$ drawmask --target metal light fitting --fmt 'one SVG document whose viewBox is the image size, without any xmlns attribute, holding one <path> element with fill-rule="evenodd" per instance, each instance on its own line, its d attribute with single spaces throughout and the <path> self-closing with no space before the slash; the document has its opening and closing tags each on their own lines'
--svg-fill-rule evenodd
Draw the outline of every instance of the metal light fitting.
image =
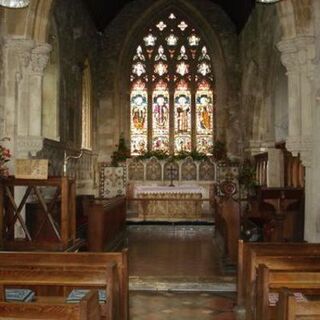
<svg viewBox="0 0 320 320">
<path fill-rule="evenodd" d="M 278 2 L 282 0 L 256 0 L 257 3 L 266 4 L 273 4 Z"/>
<path fill-rule="evenodd" d="M 17 9 L 19 8 L 23 8 L 27 7 L 30 3 L 30 0 L 0 0 L 0 6 L 6 7 L 9 8 L 13 8 Z"/>
</svg>

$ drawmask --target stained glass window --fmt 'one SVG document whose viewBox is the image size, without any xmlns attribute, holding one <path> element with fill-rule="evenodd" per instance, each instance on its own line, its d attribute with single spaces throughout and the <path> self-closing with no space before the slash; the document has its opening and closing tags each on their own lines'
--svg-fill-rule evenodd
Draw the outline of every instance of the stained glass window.
<svg viewBox="0 0 320 320">
<path fill-rule="evenodd" d="M 196 114 L 197 122 L 196 120 L 197 134 L 197 150 L 206 154 L 210 154 L 210 150 L 212 146 L 213 140 L 212 142 L 213 122 L 213 95 L 207 82 L 203 81 L 200 84 L 196 93 Z"/>
<path fill-rule="evenodd" d="M 152 133 L 153 140 L 152 144 L 153 150 L 161 150 L 165 152 L 169 152 L 169 131 L 170 127 L 169 122 L 170 120 L 169 100 L 169 94 L 166 82 L 160 81 L 156 86 L 153 95 L 152 121 L 153 135 Z"/>
<path fill-rule="evenodd" d="M 175 138 L 175 153 L 182 151 L 192 151 L 191 142 L 191 95 L 190 91 L 186 82 L 182 80 L 178 85 L 176 90 L 174 99 L 175 105 L 175 128 L 174 132 Z"/>
<path fill-rule="evenodd" d="M 195 150 L 210 154 L 214 136 L 214 102 L 213 98 L 214 78 L 211 54 L 208 47 L 199 31 L 188 18 L 179 13 L 166 11 L 161 17 L 157 17 L 142 35 L 135 50 L 132 54 L 132 61 L 130 78 L 131 82 L 130 102 L 131 118 L 131 155 L 138 155 L 150 150 L 161 150 L 167 153 L 176 153 Z"/>
<path fill-rule="evenodd" d="M 142 154 L 147 151 L 147 137 L 148 119 L 147 115 L 148 105 L 148 94 L 145 85 L 142 81 L 137 81 L 133 86 L 131 93 L 131 100 L 130 98 L 131 106 L 131 155 L 138 155 Z"/>
</svg>

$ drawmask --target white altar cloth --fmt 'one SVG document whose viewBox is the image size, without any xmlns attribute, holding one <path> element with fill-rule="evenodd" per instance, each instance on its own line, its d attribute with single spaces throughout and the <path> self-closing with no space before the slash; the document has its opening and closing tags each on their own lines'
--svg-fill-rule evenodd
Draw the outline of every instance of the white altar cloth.
<svg viewBox="0 0 320 320">
<path fill-rule="evenodd" d="M 168 186 L 137 186 L 135 189 L 135 195 L 144 194 L 164 194 L 162 193 L 171 194 L 202 194 L 204 190 L 200 187 L 196 186 L 184 185 L 180 185 L 182 186 L 176 186 L 172 187 Z"/>
</svg>

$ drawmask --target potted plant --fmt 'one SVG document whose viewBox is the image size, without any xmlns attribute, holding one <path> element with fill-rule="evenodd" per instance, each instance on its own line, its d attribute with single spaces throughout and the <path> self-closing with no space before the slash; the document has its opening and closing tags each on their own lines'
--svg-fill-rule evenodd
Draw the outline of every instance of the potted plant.
<svg viewBox="0 0 320 320">
<path fill-rule="evenodd" d="M 256 179 L 256 169 L 249 159 L 246 159 L 240 167 L 239 170 L 239 175 L 238 179 L 241 186 L 243 186 L 248 195 L 252 195 L 255 194 L 255 189 L 258 185 L 258 183 Z"/>
<path fill-rule="evenodd" d="M 119 166 L 119 162 L 127 161 L 125 160 L 130 157 L 130 151 L 126 144 L 125 140 L 122 134 L 121 133 L 119 140 L 119 142 L 117 146 L 117 150 L 113 152 L 112 156 L 110 157 L 112 158 L 111 165 L 116 167 Z"/>
</svg>

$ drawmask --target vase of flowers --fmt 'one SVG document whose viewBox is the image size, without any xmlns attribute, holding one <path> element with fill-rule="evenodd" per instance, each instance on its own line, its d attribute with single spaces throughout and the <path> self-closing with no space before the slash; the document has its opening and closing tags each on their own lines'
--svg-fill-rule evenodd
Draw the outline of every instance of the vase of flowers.
<svg viewBox="0 0 320 320">
<path fill-rule="evenodd" d="M 6 177 L 9 175 L 9 171 L 7 165 L 6 167 L 6 163 L 10 160 L 11 156 L 10 150 L 9 149 L 4 147 L 1 144 L 0 146 L 0 177 Z"/>
</svg>

